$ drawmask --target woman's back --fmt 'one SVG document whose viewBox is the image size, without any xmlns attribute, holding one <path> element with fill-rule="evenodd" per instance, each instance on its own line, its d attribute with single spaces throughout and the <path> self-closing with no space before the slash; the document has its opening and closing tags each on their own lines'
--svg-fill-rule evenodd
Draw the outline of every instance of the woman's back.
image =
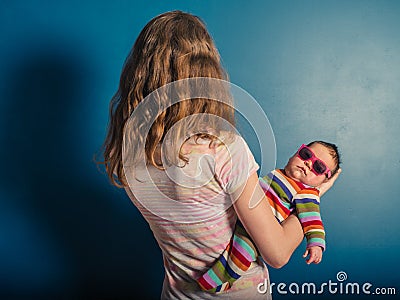
<svg viewBox="0 0 400 300">
<path fill-rule="evenodd" d="M 202 291 L 196 281 L 219 257 L 231 239 L 237 218 L 228 191 L 234 190 L 246 181 L 248 174 L 256 171 L 258 167 L 244 141 L 239 137 L 235 136 L 232 142 L 228 147 L 226 145 L 210 146 L 210 140 L 192 138 L 185 143 L 183 151 L 188 161 L 183 167 L 169 167 L 164 171 L 151 166 L 146 169 L 137 170 L 134 177 L 128 180 L 130 188 L 126 188 L 128 194 L 149 224 L 162 251 L 166 271 L 162 299 L 180 299 L 184 298 L 199 299 L 215 298 L 216 295 Z M 257 285 L 262 282 L 262 278 L 268 278 L 268 271 L 262 262 L 257 262 L 244 278 L 235 283 L 228 293 L 218 294 L 220 298 L 239 299 L 259 297 L 265 299 L 266 295 L 257 294 Z"/>
</svg>

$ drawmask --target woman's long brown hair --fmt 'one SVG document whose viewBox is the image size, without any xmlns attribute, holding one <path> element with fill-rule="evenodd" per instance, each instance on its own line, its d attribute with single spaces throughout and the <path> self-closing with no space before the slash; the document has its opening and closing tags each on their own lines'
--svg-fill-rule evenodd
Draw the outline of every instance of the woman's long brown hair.
<svg viewBox="0 0 400 300">
<path fill-rule="evenodd" d="M 103 147 L 104 164 L 109 178 L 113 184 L 120 187 L 125 186 L 122 158 L 122 146 L 124 134 L 124 127 L 131 114 L 142 100 L 153 91 L 167 84 L 181 79 L 203 77 L 222 79 L 226 80 L 227 76 L 221 65 L 219 54 L 204 24 L 198 17 L 179 11 L 172 11 L 160 15 L 152 19 L 142 30 L 124 64 L 120 79 L 119 87 L 110 104 L 110 121 L 106 138 Z M 175 123 L 189 115 L 200 113 L 204 113 L 218 116 L 234 124 L 234 110 L 230 107 L 208 99 L 198 99 L 194 102 L 182 101 L 173 105 L 160 114 L 151 127 L 146 140 L 145 154 L 147 162 L 159 168 L 155 158 L 155 151 L 165 134 Z"/>
</svg>

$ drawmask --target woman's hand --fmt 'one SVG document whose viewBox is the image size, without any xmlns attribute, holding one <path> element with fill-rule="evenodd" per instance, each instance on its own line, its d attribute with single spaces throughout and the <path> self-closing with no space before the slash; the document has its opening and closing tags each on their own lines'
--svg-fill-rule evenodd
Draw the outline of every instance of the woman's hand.
<svg viewBox="0 0 400 300">
<path fill-rule="evenodd" d="M 335 175 L 329 179 L 324 182 L 318 187 L 320 191 L 320 196 L 321 196 L 327 192 L 333 185 L 342 171 L 342 170 L 340 167 L 339 169 Z"/>
</svg>

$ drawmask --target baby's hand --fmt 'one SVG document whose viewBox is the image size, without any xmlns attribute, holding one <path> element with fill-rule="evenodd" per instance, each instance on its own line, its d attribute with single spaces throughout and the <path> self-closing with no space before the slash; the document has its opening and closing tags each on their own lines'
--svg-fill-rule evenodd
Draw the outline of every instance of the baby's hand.
<svg viewBox="0 0 400 300">
<path fill-rule="evenodd" d="M 313 263 L 318 264 L 321 262 L 322 258 L 322 248 L 319 246 L 313 246 L 311 247 L 306 249 L 305 253 L 303 254 L 303 258 L 306 258 L 309 254 L 309 258 L 306 261 L 307 264 L 309 264 Z"/>
</svg>

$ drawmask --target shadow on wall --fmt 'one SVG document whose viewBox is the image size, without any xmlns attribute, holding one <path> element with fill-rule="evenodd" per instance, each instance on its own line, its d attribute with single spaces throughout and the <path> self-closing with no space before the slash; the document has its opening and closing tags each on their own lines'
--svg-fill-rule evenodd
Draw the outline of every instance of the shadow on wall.
<svg viewBox="0 0 400 300">
<path fill-rule="evenodd" d="M 45 48 L 23 57 L 16 58 L 5 84 L 6 107 L 4 112 L 0 151 L 3 163 L 3 174 L 0 180 L 0 299 L 10 299 L 24 297 L 31 299 L 57 298 L 76 299 L 131 299 L 139 295 L 144 299 L 159 299 L 163 275 L 162 258 L 148 226 L 122 191 L 112 187 L 107 183 L 106 176 L 98 172 L 89 156 L 83 166 L 81 158 L 78 162 L 80 144 L 76 145 L 79 130 L 85 125 L 85 120 L 77 120 L 76 114 L 84 100 L 82 94 L 89 83 L 88 66 L 67 50 L 53 46 L 51 50 Z M 104 177 L 104 185 L 94 185 L 80 174 Z M 121 215 L 121 208 L 116 209 L 114 201 L 121 201 L 131 213 Z"/>
</svg>

